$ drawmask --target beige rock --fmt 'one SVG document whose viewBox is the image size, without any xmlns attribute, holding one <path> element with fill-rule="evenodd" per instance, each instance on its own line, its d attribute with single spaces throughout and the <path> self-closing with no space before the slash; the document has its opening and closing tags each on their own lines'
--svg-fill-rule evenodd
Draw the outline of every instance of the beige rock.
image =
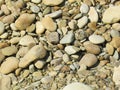
<svg viewBox="0 0 120 90">
<path fill-rule="evenodd" d="M 39 61 L 41 60 L 37 61 L 35 64 L 35 67 L 39 69 L 42 69 L 45 64 L 45 62 L 43 61 Z"/>
<path fill-rule="evenodd" d="M 43 33 L 45 30 L 45 29 L 43 25 L 39 20 L 37 23 L 36 21 L 36 32 L 38 35 Z"/>
<path fill-rule="evenodd" d="M 5 56 L 5 55 L 2 54 L 1 49 L 0 52 L 0 65 L 3 60 L 4 60 Z"/>
<path fill-rule="evenodd" d="M 5 15 L 9 15 L 10 13 L 10 12 L 6 5 L 3 4 L 1 7 L 1 9 L 4 13 Z"/>
<path fill-rule="evenodd" d="M 0 49 L 5 47 L 9 46 L 9 44 L 5 42 L 0 42 Z"/>
<path fill-rule="evenodd" d="M 114 50 L 113 46 L 107 43 L 106 45 L 106 49 L 108 53 L 108 54 L 113 55 L 114 51 Z"/>
<path fill-rule="evenodd" d="M 34 44 L 35 46 L 36 43 L 32 36 L 28 35 L 26 35 L 20 39 L 19 44 L 25 46 L 29 46 L 30 44 Z"/>
<path fill-rule="evenodd" d="M 112 26 L 113 29 L 119 31 L 120 31 L 120 23 L 114 23 Z"/>
<path fill-rule="evenodd" d="M 22 72 L 22 77 L 25 78 L 30 74 L 30 71 L 28 70 L 24 70 L 23 74 Z"/>
<path fill-rule="evenodd" d="M 54 20 L 50 17 L 47 16 L 43 18 L 41 24 L 42 22 L 42 24 L 47 30 L 51 31 L 55 31 L 57 28 L 57 24 L 53 21 Z"/>
<path fill-rule="evenodd" d="M 80 65 L 84 64 L 85 65 L 89 67 L 90 67 L 94 66 L 97 62 L 98 61 L 97 57 L 93 54 L 85 54 L 80 61 L 79 64 Z"/>
<path fill-rule="evenodd" d="M 6 74 L 10 73 L 16 69 L 17 69 L 19 64 L 19 60 L 17 58 L 13 57 L 9 57 L 5 59 L 7 60 L 5 61 L 1 64 L 0 71 L 1 73 Z"/>
<path fill-rule="evenodd" d="M 8 23 L 9 24 L 14 22 L 14 16 L 12 15 L 7 15 L 9 16 L 5 16 L 2 20 L 3 23 Z"/>
<path fill-rule="evenodd" d="M 42 44 L 38 45 L 37 45 L 33 47 L 27 52 L 23 58 L 21 58 L 19 65 L 19 67 L 25 68 L 26 67 L 32 62 L 36 60 L 36 59 L 40 59 L 45 57 L 46 55 L 46 51 Z"/>
<path fill-rule="evenodd" d="M 105 23 L 114 23 L 120 21 L 120 12 L 119 14 L 120 10 L 120 6 L 112 6 L 108 8 L 108 10 L 107 8 L 103 14 L 102 22 L 103 21 Z"/>
<path fill-rule="evenodd" d="M 43 2 L 45 5 L 54 6 L 61 4 L 64 0 L 43 0 Z"/>
<path fill-rule="evenodd" d="M 15 25 L 17 29 L 22 30 L 26 29 L 30 24 L 31 26 L 31 24 L 35 19 L 35 14 L 31 14 L 25 13 L 21 15 L 20 15 L 16 21 L 15 20 Z"/>
<path fill-rule="evenodd" d="M 32 75 L 34 80 L 40 80 L 42 77 L 42 73 L 40 71 L 36 71 L 35 73 L 34 71 Z"/>
<path fill-rule="evenodd" d="M 27 32 L 31 32 L 30 33 L 35 31 L 35 24 L 31 24 L 33 25 L 28 26 L 26 29 Z"/>
<path fill-rule="evenodd" d="M 98 45 L 94 45 L 94 44 L 88 41 L 87 40 L 84 44 L 84 46 L 87 51 L 88 52 L 94 54 L 99 54 L 100 52 L 100 47 Z"/>
<path fill-rule="evenodd" d="M 20 41 L 20 37 L 14 37 L 10 39 L 10 43 L 12 44 L 16 44 Z"/>
<path fill-rule="evenodd" d="M 76 1 L 77 0 L 68 0 L 69 3 L 72 3 Z"/>
<path fill-rule="evenodd" d="M 2 54 L 6 56 L 8 56 L 16 54 L 17 50 L 18 51 L 17 47 L 13 46 L 9 46 L 2 49 Z"/>
<path fill-rule="evenodd" d="M 120 47 L 120 37 L 113 37 L 111 42 L 110 43 L 113 47 L 118 48 Z"/>
</svg>

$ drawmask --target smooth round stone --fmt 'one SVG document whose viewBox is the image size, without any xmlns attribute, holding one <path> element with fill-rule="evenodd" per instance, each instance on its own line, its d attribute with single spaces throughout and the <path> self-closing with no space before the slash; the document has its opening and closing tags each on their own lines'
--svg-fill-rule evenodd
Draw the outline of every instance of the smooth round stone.
<svg viewBox="0 0 120 90">
<path fill-rule="evenodd" d="M 78 20 L 78 24 L 76 25 L 80 28 L 83 28 L 88 22 L 88 18 L 85 16 L 84 16 Z"/>
<path fill-rule="evenodd" d="M 112 29 L 110 33 L 112 37 L 119 37 L 120 35 L 119 31 L 113 30 Z"/>
<path fill-rule="evenodd" d="M 34 5 L 33 4 L 30 8 L 33 13 L 37 13 L 41 10 L 40 9 L 38 6 Z"/>
<path fill-rule="evenodd" d="M 105 40 L 102 36 L 93 34 L 94 35 L 89 36 L 89 41 L 90 41 L 95 44 L 101 44 L 105 42 Z"/>
<path fill-rule="evenodd" d="M 112 29 L 117 30 L 115 31 L 120 31 L 120 23 L 115 23 L 112 25 Z"/>
<path fill-rule="evenodd" d="M 89 86 L 84 84 L 84 83 L 75 82 L 70 84 L 69 84 L 62 89 L 64 90 L 94 90 Z"/>
<path fill-rule="evenodd" d="M 64 0 L 43 0 L 43 2 L 45 5 L 54 6 L 61 4 Z"/>
<path fill-rule="evenodd" d="M 4 23 L 0 21 L 0 34 L 2 34 L 5 30 L 5 28 Z"/>
<path fill-rule="evenodd" d="M 43 33 L 45 30 L 45 29 L 43 25 L 40 21 L 37 21 L 36 24 L 36 32 L 38 35 Z"/>
<path fill-rule="evenodd" d="M 88 5 L 83 3 L 80 8 L 80 11 L 83 13 L 87 13 L 89 10 L 89 6 Z"/>
<path fill-rule="evenodd" d="M 37 4 L 41 2 L 41 0 L 32 0 L 30 1 Z"/>
<path fill-rule="evenodd" d="M 81 59 L 79 63 L 80 67 L 82 64 L 88 66 L 86 67 L 91 67 L 95 65 L 98 61 L 97 57 L 93 54 L 88 54 L 90 53 L 86 54 L 81 58 Z"/>
<path fill-rule="evenodd" d="M 118 48 L 120 47 L 120 37 L 113 37 L 111 42 L 110 43 L 113 47 Z"/>
</svg>

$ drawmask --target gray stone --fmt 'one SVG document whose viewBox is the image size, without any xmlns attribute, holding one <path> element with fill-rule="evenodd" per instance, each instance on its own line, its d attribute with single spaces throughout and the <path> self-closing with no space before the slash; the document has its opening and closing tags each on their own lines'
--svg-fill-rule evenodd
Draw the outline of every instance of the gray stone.
<svg viewBox="0 0 120 90">
<path fill-rule="evenodd" d="M 89 10 L 89 6 L 87 4 L 83 3 L 82 4 L 80 7 L 81 14 L 82 13 L 87 13 Z"/>
<path fill-rule="evenodd" d="M 76 25 L 80 28 L 83 28 L 88 22 L 88 18 L 85 16 L 84 16 L 78 20 L 78 24 Z"/>
</svg>

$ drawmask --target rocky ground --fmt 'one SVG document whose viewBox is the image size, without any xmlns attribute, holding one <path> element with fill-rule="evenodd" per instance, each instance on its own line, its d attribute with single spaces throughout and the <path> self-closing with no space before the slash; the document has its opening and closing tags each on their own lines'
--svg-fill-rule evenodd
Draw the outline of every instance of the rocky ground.
<svg viewBox="0 0 120 90">
<path fill-rule="evenodd" d="M 120 0 L 0 0 L 0 90 L 120 90 L 120 55 Z"/>
</svg>

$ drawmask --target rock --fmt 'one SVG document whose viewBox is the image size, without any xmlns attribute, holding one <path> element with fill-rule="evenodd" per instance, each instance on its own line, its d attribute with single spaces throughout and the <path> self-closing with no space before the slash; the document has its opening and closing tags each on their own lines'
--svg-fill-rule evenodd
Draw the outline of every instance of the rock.
<svg viewBox="0 0 120 90">
<path fill-rule="evenodd" d="M 113 58 L 117 60 L 119 59 L 119 53 L 117 51 L 116 49 L 113 55 Z"/>
<path fill-rule="evenodd" d="M 63 61 L 66 63 L 70 61 L 70 57 L 66 54 L 64 54 L 63 57 Z"/>
<path fill-rule="evenodd" d="M 32 24 L 26 28 L 26 32 L 27 32 L 31 33 L 35 31 L 35 24 Z"/>
<path fill-rule="evenodd" d="M 29 35 L 26 35 L 24 36 L 20 39 L 19 44 L 25 46 L 29 46 L 31 44 L 35 45 L 36 43 L 33 37 Z"/>
<path fill-rule="evenodd" d="M 0 42 L 0 50 L 1 48 L 5 48 L 6 47 L 10 45 L 6 42 Z"/>
<path fill-rule="evenodd" d="M 1 7 L 1 11 L 3 11 L 5 15 L 9 15 L 10 13 L 10 12 L 6 5 L 3 4 Z"/>
<path fill-rule="evenodd" d="M 37 4 L 41 2 L 41 0 L 32 0 L 30 1 Z"/>
<path fill-rule="evenodd" d="M 116 23 L 112 24 L 112 29 L 118 31 L 120 31 L 120 23 Z"/>
<path fill-rule="evenodd" d="M 84 16 L 78 20 L 78 24 L 76 25 L 80 28 L 83 28 L 88 22 L 88 18 L 85 16 Z"/>
<path fill-rule="evenodd" d="M 50 63 L 50 64 L 55 66 L 59 65 L 62 61 L 62 58 L 55 58 L 57 59 L 53 59 Z"/>
<path fill-rule="evenodd" d="M 12 44 L 16 44 L 20 41 L 20 37 L 14 37 L 10 39 L 10 43 Z"/>
<path fill-rule="evenodd" d="M 7 75 L 2 75 L 4 76 L 0 76 L 0 84 L 1 82 L 0 86 L 0 90 L 10 90 L 11 88 L 11 78 Z"/>
<path fill-rule="evenodd" d="M 22 78 L 27 78 L 27 77 L 30 73 L 30 71 L 28 70 L 24 70 L 24 72 L 22 74 Z"/>
<path fill-rule="evenodd" d="M 24 68 L 28 66 L 29 64 L 37 59 L 40 59 L 45 57 L 47 52 L 46 51 L 42 44 L 38 45 L 37 45 L 33 47 L 27 52 L 23 58 L 22 57 L 19 63 L 19 67 Z"/>
<path fill-rule="evenodd" d="M 73 30 L 76 29 L 77 25 L 77 24 L 76 20 L 71 20 L 68 24 L 71 30 L 72 28 Z"/>
<path fill-rule="evenodd" d="M 0 72 L 4 74 L 6 74 L 10 73 L 16 69 L 18 68 L 19 60 L 15 57 L 10 57 L 6 58 L 6 60 L 1 64 L 0 68 Z"/>
<path fill-rule="evenodd" d="M 17 18 L 17 20 L 15 21 L 15 25 L 17 29 L 22 30 L 26 29 L 27 27 L 31 25 L 31 24 L 35 19 L 35 14 L 31 14 L 26 13 L 22 14 Z"/>
<path fill-rule="evenodd" d="M 30 9 L 33 13 L 37 13 L 41 10 L 40 9 L 38 6 L 34 5 L 33 4 L 30 8 Z"/>
<path fill-rule="evenodd" d="M 84 40 L 86 38 L 86 34 L 84 30 L 80 29 L 78 30 L 76 30 L 75 35 L 75 39 L 78 40 Z"/>
<path fill-rule="evenodd" d="M 13 23 L 15 18 L 14 17 L 13 15 L 9 15 L 5 16 L 2 20 L 3 24 L 4 23 L 10 24 Z"/>
<path fill-rule="evenodd" d="M 44 61 L 39 61 L 41 60 L 37 61 L 35 64 L 35 67 L 38 69 L 42 69 L 44 67 L 45 63 Z"/>
<path fill-rule="evenodd" d="M 120 12 L 119 14 L 120 10 L 120 6 L 112 6 L 108 8 L 108 10 L 107 8 L 103 14 L 102 22 L 103 21 L 105 23 L 114 23 L 120 21 Z"/>
<path fill-rule="evenodd" d="M 2 54 L 1 49 L 0 52 L 0 65 L 3 60 L 4 60 L 5 56 L 5 55 Z"/>
<path fill-rule="evenodd" d="M 47 84 L 52 83 L 53 79 L 51 76 L 46 76 L 42 78 L 41 81 L 43 84 Z"/>
<path fill-rule="evenodd" d="M 0 35 L 4 33 L 5 29 L 5 27 L 4 23 L 0 21 Z"/>
<path fill-rule="evenodd" d="M 15 27 L 15 23 L 11 23 L 10 26 L 11 29 L 13 30 L 17 30 L 16 25 Z"/>
<path fill-rule="evenodd" d="M 65 90 L 93 90 L 90 86 L 86 85 L 83 83 L 78 82 L 74 82 L 74 83 L 69 84 L 62 89 Z"/>
<path fill-rule="evenodd" d="M 73 42 L 74 38 L 74 33 L 71 31 L 70 31 L 60 40 L 60 44 L 69 44 Z"/>
<path fill-rule="evenodd" d="M 1 39 L 6 39 L 8 36 L 8 32 L 6 32 L 1 35 L 0 36 Z"/>
<path fill-rule="evenodd" d="M 52 33 L 48 33 L 46 36 L 48 41 L 53 44 L 57 44 L 59 41 L 59 34 L 56 32 L 50 32 Z"/>
<path fill-rule="evenodd" d="M 113 47 L 118 48 L 120 47 L 120 37 L 113 37 L 111 42 L 110 43 Z"/>
<path fill-rule="evenodd" d="M 44 26 L 43 25 L 40 21 L 37 21 L 36 24 L 36 32 L 38 35 L 42 34 L 45 30 Z"/>
<path fill-rule="evenodd" d="M 80 51 L 80 48 L 73 46 L 66 46 L 65 48 L 65 52 L 70 55 L 73 54 L 74 54 Z"/>
<path fill-rule="evenodd" d="M 100 47 L 98 45 L 94 45 L 94 44 L 88 41 L 85 41 L 87 42 L 83 42 L 85 43 L 83 44 L 85 48 L 87 51 L 88 52 L 94 54 L 99 54 L 100 52 Z"/>
<path fill-rule="evenodd" d="M 62 14 L 62 10 L 57 10 L 59 11 L 56 11 L 52 13 L 45 15 L 50 17 L 53 18 L 57 18 L 61 16 Z"/>
<path fill-rule="evenodd" d="M 77 0 L 68 0 L 69 3 L 72 3 L 76 1 Z"/>
<path fill-rule="evenodd" d="M 97 57 L 93 54 L 85 54 L 81 59 L 79 63 L 80 66 L 83 64 L 87 66 L 87 67 L 91 67 L 95 65 L 98 61 Z"/>
<path fill-rule="evenodd" d="M 120 76 L 119 78 L 120 74 L 119 71 L 120 73 L 120 64 L 118 67 L 114 67 L 113 77 L 113 81 L 114 81 L 116 85 L 120 85 Z"/>
<path fill-rule="evenodd" d="M 119 37 L 120 35 L 119 31 L 113 30 L 112 29 L 110 33 L 112 37 Z"/>
<path fill-rule="evenodd" d="M 32 75 L 34 80 L 40 80 L 42 77 L 42 73 L 40 71 L 36 71 L 35 73 L 34 71 Z"/>
<path fill-rule="evenodd" d="M 8 56 L 16 54 L 17 50 L 18 51 L 17 47 L 13 46 L 9 46 L 2 49 L 2 54 L 6 56 Z"/>
<path fill-rule="evenodd" d="M 80 7 L 81 14 L 82 13 L 88 13 L 89 9 L 89 6 L 87 4 L 83 3 L 82 4 Z"/>
<path fill-rule="evenodd" d="M 43 0 L 43 2 L 45 5 L 54 6 L 61 4 L 61 3 L 65 1 L 63 0 Z"/>
<path fill-rule="evenodd" d="M 93 22 L 97 22 L 99 18 L 98 15 L 98 14 L 95 8 L 94 7 L 90 7 L 89 13 L 88 13 L 90 21 Z"/>
<path fill-rule="evenodd" d="M 54 57 L 55 58 L 59 58 L 63 56 L 63 54 L 61 50 L 58 50 L 53 53 Z"/>
<path fill-rule="evenodd" d="M 105 42 L 105 40 L 102 36 L 93 34 L 94 35 L 89 36 L 89 41 L 90 41 L 94 44 L 101 44 Z"/>
<path fill-rule="evenodd" d="M 57 29 L 57 25 L 53 20 L 51 17 L 47 16 L 43 18 L 41 22 L 44 27 L 48 30 L 51 31 L 55 31 Z"/>
<path fill-rule="evenodd" d="M 114 51 L 114 50 L 113 46 L 107 43 L 106 45 L 106 49 L 108 53 L 108 54 L 113 55 Z"/>
</svg>

